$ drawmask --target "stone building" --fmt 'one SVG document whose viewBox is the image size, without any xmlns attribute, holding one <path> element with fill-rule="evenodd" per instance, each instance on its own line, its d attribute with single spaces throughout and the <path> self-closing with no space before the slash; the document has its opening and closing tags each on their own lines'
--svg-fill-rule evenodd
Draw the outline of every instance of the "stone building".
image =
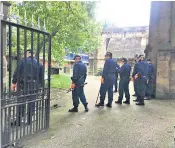
<svg viewBox="0 0 175 148">
<path fill-rule="evenodd" d="M 149 37 L 149 43 L 146 49 L 146 53 L 149 58 L 151 58 L 156 69 L 156 75 L 155 73 L 156 80 L 155 85 L 156 83 L 156 98 L 161 98 L 166 99 L 171 98 L 175 98 L 175 2 L 173 1 L 153 1 L 151 4 L 151 14 L 150 18 Z"/>
<path fill-rule="evenodd" d="M 134 58 L 135 54 L 144 54 L 144 51 L 148 42 L 148 37 L 149 27 L 147 26 L 143 26 L 141 27 L 136 27 L 120 28 L 112 27 L 104 28 L 102 32 L 102 39 L 100 47 L 99 47 L 94 55 L 94 60 L 93 58 L 94 63 L 92 62 L 94 65 L 95 69 L 103 68 L 104 62 L 104 56 L 107 51 L 112 52 L 114 58 L 125 57 L 129 59 L 130 58 Z"/>
</svg>

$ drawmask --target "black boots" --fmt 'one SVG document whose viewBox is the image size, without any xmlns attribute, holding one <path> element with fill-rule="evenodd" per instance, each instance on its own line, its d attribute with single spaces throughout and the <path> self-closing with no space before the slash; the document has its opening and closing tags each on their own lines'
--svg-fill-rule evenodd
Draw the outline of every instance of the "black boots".
<svg viewBox="0 0 175 148">
<path fill-rule="evenodd" d="M 144 102 L 140 102 L 136 103 L 136 105 L 144 106 L 145 105 Z"/>
<path fill-rule="evenodd" d="M 99 107 L 103 107 L 104 105 L 104 103 L 100 102 L 94 106 Z"/>
<path fill-rule="evenodd" d="M 106 107 L 112 108 L 112 105 L 108 103 L 107 102 Z"/>
<path fill-rule="evenodd" d="M 130 101 L 128 100 L 122 102 L 125 104 L 130 104 Z"/>
<path fill-rule="evenodd" d="M 114 102 L 117 104 L 120 104 L 121 106 L 122 102 L 123 101 L 118 101 L 120 100 Z"/>
<path fill-rule="evenodd" d="M 74 106 L 71 110 L 70 108 L 68 112 L 78 112 L 78 107 L 76 107 Z M 85 112 L 88 112 L 89 110 L 87 105 L 89 104 L 87 102 L 85 105 L 84 103 Z"/>
<path fill-rule="evenodd" d="M 144 100 L 150 100 L 152 98 L 150 97 L 145 97 Z"/>
<path fill-rule="evenodd" d="M 89 110 L 87 105 L 89 104 L 87 102 L 85 105 L 84 103 L 85 112 L 88 112 Z"/>
<path fill-rule="evenodd" d="M 78 112 L 78 107 L 73 107 L 71 110 L 70 108 L 68 112 Z"/>
</svg>

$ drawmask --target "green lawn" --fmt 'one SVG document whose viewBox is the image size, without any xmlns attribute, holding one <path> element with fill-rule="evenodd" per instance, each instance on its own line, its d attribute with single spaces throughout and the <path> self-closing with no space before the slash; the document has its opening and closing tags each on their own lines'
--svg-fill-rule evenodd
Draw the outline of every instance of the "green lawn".
<svg viewBox="0 0 175 148">
<path fill-rule="evenodd" d="M 64 74 L 60 74 L 58 75 L 52 75 L 51 78 L 51 88 L 61 88 L 66 89 L 70 88 L 71 81 L 70 76 L 68 76 Z"/>
</svg>

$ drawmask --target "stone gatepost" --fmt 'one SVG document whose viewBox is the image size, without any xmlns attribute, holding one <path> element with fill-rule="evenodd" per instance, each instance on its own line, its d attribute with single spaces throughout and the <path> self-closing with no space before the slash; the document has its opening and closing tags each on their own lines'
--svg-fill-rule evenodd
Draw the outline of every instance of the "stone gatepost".
<svg viewBox="0 0 175 148">
<path fill-rule="evenodd" d="M 1 42 L 3 42 L 3 48 L 1 45 L 0 49 L 1 54 L 0 55 L 4 58 L 2 59 L 3 63 L 3 66 L 2 63 L 0 62 L 1 67 L 2 65 L 3 67 L 3 76 L 0 73 L 0 77 L 2 76 L 3 78 L 3 82 L 0 83 L 3 83 L 3 88 L 0 87 L 1 91 L 0 89 L 0 97 L 2 97 L 6 87 L 7 79 L 6 74 L 7 76 L 7 68 L 6 51 L 6 26 L 4 25 L 0 22 L 0 29 L 2 28 L 2 32 L 0 33 L 3 33 L 3 39 L 1 39 L 2 35 L 0 38 L 1 41 L 0 40 L 0 45 L 2 44 Z M 5 130 L 4 127 L 7 126 L 7 127 L 10 126 L 8 124 L 4 125 L 0 124 L 0 147 L 5 144 L 8 143 L 10 143 L 10 132 L 9 130 Z M 10 3 L 1 1 L 0 4 L 0 16 L 1 14 L 0 19 L 0 21 L 3 20 L 7 20 L 8 10 L 9 5 L 10 7 Z M 5 112 L 0 108 L 0 115 L 2 121 L 5 115 Z M 0 107 L 4 106 L 3 105 L 3 103 L 1 100 L 0 102 Z M 0 98 L 3 99 L 5 98 Z M 8 116 L 7 119 L 8 121 Z M 2 114 L 2 118 L 1 116 Z M 8 123 L 7 121 L 6 123 Z M 6 128 L 8 129 L 9 129 L 9 128 Z"/>
<path fill-rule="evenodd" d="M 148 58 L 151 58 L 155 67 L 156 71 L 156 80 L 155 85 L 156 83 L 156 88 L 155 95 L 156 93 L 156 98 L 168 99 L 169 98 L 175 98 L 175 26 L 175 2 L 173 1 L 153 1 L 151 4 L 150 29 L 149 27 L 149 45 L 151 50 L 148 50 Z"/>
<path fill-rule="evenodd" d="M 3 31 L 3 49 L 0 50 L 3 50 L 3 92 L 5 89 L 7 81 L 7 76 L 6 78 L 7 74 L 7 66 L 6 51 L 6 47 L 7 49 L 6 44 L 6 26 L 4 25 L 2 25 Z M 2 4 L 3 2 L 3 13 L 4 17 L 3 15 L 3 20 L 7 20 L 8 12 L 8 8 L 11 4 L 9 2 L 5 1 L 1 1 Z"/>
</svg>

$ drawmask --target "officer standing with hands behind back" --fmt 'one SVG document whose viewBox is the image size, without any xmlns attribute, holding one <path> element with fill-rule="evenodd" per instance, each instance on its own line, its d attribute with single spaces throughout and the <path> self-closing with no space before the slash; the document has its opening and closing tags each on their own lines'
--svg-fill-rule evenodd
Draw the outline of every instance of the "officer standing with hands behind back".
<svg viewBox="0 0 175 148">
<path fill-rule="evenodd" d="M 120 104 L 122 104 L 123 97 L 123 93 L 125 93 L 126 102 L 125 100 L 123 103 L 128 104 L 130 104 L 130 98 L 129 87 L 130 77 L 131 67 L 127 62 L 126 58 L 121 58 L 120 62 L 121 66 L 118 70 L 118 67 L 117 70 L 118 71 L 120 75 L 119 90 L 119 94 L 118 101 L 115 101 L 115 103 Z"/>
<path fill-rule="evenodd" d="M 100 94 L 100 101 L 97 105 L 96 103 L 96 107 L 104 106 L 104 102 L 106 95 L 107 90 L 108 92 L 108 104 L 107 102 L 106 106 L 111 108 L 112 107 L 113 97 L 113 88 L 116 78 L 115 74 L 117 65 L 116 66 L 116 62 L 112 59 L 112 54 L 111 52 L 107 52 L 105 56 L 105 60 L 106 60 L 104 65 L 102 77 L 101 81 Z"/>
<path fill-rule="evenodd" d="M 145 56 L 141 55 L 139 57 L 139 62 L 134 66 L 134 70 L 132 76 L 133 76 L 135 80 L 136 86 L 137 99 L 133 101 L 137 102 L 139 102 L 135 104 L 138 105 L 144 105 L 144 100 L 147 86 L 148 80 L 149 66 L 147 62 L 145 60 L 144 62 L 144 57 Z"/>
<path fill-rule="evenodd" d="M 87 104 L 86 98 L 84 92 L 84 84 L 86 79 L 87 73 L 87 69 L 84 63 L 82 63 L 81 58 L 79 55 L 74 56 L 75 64 L 73 68 L 73 76 L 71 78 L 72 82 L 72 86 L 71 86 L 73 90 L 72 89 L 72 94 L 73 106 L 75 106 L 71 109 L 69 109 L 69 112 L 78 112 L 79 101 L 79 97 L 81 101 L 85 108 L 85 112 L 88 112 L 88 106 L 87 108 L 88 102 Z"/>
</svg>

